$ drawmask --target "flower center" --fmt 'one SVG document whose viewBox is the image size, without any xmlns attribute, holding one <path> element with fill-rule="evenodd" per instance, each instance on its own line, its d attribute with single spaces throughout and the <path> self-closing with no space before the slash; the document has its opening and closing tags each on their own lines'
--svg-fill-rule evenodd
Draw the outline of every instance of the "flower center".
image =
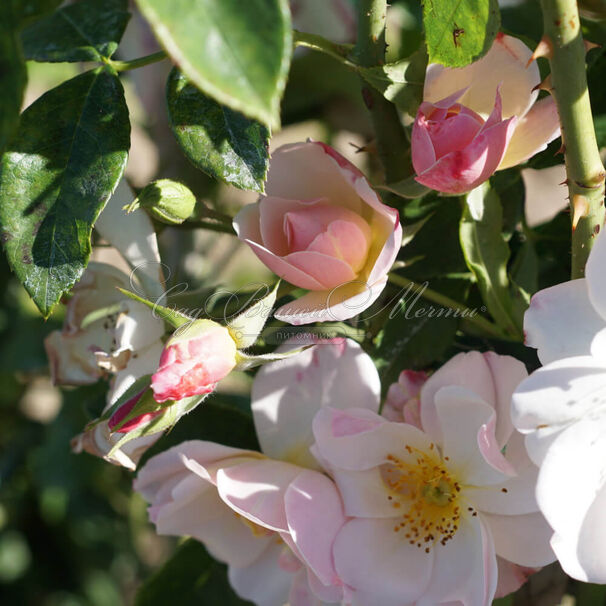
<svg viewBox="0 0 606 606">
<path fill-rule="evenodd" d="M 400 457 L 388 454 L 387 461 L 381 468 L 382 479 L 388 490 L 388 499 L 394 508 L 403 512 L 401 519 L 394 527 L 394 532 L 402 532 L 410 544 L 414 544 L 428 552 L 437 541 L 443 545 L 454 537 L 458 528 L 461 510 L 459 500 L 460 486 L 456 479 L 445 466 L 438 452 L 426 453 L 407 445 L 405 447 L 407 455 Z M 430 450 L 434 451 L 435 447 L 432 443 Z"/>
</svg>

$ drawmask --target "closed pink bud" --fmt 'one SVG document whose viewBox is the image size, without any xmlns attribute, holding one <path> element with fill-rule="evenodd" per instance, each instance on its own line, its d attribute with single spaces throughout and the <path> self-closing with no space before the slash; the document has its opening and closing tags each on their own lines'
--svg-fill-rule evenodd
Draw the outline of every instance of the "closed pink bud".
<svg viewBox="0 0 606 606">
<path fill-rule="evenodd" d="M 140 426 L 149 422 L 163 412 L 162 410 L 138 415 L 125 423 L 117 429 L 113 429 L 117 426 L 129 415 L 145 391 L 145 390 L 137 394 L 118 408 L 110 418 L 108 422 L 108 427 L 111 432 L 122 433 L 128 433 Z"/>
<path fill-rule="evenodd" d="M 154 393 L 154 399 L 158 402 L 169 400 L 178 400 L 188 397 L 212 392 L 219 381 L 229 374 L 236 364 L 236 345 L 227 328 L 208 320 L 197 320 L 183 329 L 178 329 L 171 339 L 167 342 L 161 356 L 158 370 L 152 377 L 151 386 Z"/>
<path fill-rule="evenodd" d="M 422 103 L 417 114 L 412 133 L 412 159 L 417 181 L 431 188 L 442 192 L 455 194 L 470 191 L 488 179 L 500 164 L 514 131 L 517 118 L 513 117 L 502 121 L 501 108 L 501 97 L 497 89 L 493 111 L 485 121 L 480 115 L 456 101 L 466 92 L 462 90 L 434 104 L 426 101 Z"/>
</svg>

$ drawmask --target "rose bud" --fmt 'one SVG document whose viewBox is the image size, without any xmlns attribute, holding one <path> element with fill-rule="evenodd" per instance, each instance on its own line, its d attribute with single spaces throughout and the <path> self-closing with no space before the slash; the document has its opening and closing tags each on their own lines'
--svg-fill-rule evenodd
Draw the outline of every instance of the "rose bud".
<svg viewBox="0 0 606 606">
<path fill-rule="evenodd" d="M 144 208 L 153 218 L 163 223 L 173 225 L 182 223 L 191 216 L 196 204 L 196 198 L 189 188 L 182 184 L 168 179 L 162 179 L 150 183 L 142 189 L 139 195 L 131 204 L 126 207 L 129 213 L 140 207 Z"/>
<path fill-rule="evenodd" d="M 383 290 L 390 269 L 401 245 L 402 233 L 397 211 L 383 204 L 360 171 L 332 148 L 316 141 L 283 146 L 273 153 L 266 185 L 266 194 L 256 203 L 245 206 L 234 219 L 234 227 L 238 235 L 273 272 L 294 285 L 311 291 L 297 300 L 279 308 L 274 315 L 279 319 L 296 325 L 319 321 L 342 320 L 353 317 L 371 305 Z"/>
<path fill-rule="evenodd" d="M 488 179 L 495 171 L 511 167 L 523 162 L 543 149 L 560 134 L 558 116 L 554 101 L 550 96 L 537 100 L 540 81 L 539 69 L 530 49 L 518 39 L 500 33 L 490 50 L 482 59 L 462 68 L 450 68 L 435 64 L 428 65 L 424 87 L 424 99 L 416 116 L 412 134 L 412 158 L 417 181 L 437 191 L 458 194 L 470 191 Z"/>
<path fill-rule="evenodd" d="M 197 320 L 178 329 L 167 342 L 161 356 L 158 370 L 152 375 L 151 386 L 156 402 L 162 402 L 169 400 L 180 400 L 187 397 L 209 393 L 213 391 L 218 381 L 224 378 L 236 366 L 236 345 L 227 328 L 209 320 Z"/>
<path fill-rule="evenodd" d="M 164 410 L 160 410 L 139 415 L 129 420 L 117 429 L 114 429 L 125 419 L 126 419 L 146 391 L 144 390 L 134 396 L 118 408 L 108 420 L 108 427 L 111 432 L 124 433 L 128 433 L 141 425 L 145 424 L 164 412 Z"/>
</svg>

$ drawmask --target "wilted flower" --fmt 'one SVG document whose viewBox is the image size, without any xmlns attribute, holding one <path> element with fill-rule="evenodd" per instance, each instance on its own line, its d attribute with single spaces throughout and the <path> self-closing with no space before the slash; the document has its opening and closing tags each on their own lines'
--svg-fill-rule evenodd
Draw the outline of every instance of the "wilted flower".
<svg viewBox="0 0 606 606">
<path fill-rule="evenodd" d="M 348 319 L 369 307 L 379 295 L 387 281 L 387 275 L 401 244 L 402 233 L 397 211 L 383 204 L 360 171 L 330 147 L 315 141 L 282 146 L 272 156 L 266 187 L 267 194 L 256 203 L 245 206 L 234 219 L 234 226 L 238 235 L 272 271 L 289 282 L 312 292 L 276 310 L 275 317 L 295 325 L 319 321 Z"/>
<path fill-rule="evenodd" d="M 450 68 L 431 63 L 427 69 L 424 90 L 424 101 L 420 107 L 413 127 L 412 142 L 412 156 L 417 181 L 440 192 L 461 193 L 469 191 L 488 179 L 495 170 L 508 168 L 523 162 L 546 147 L 547 143 L 559 135 L 559 122 L 555 103 L 550 96 L 537 101 L 540 76 L 536 61 L 532 59 L 532 51 L 518 39 L 500 33 L 488 53 L 482 59 L 462 68 Z"/>
</svg>

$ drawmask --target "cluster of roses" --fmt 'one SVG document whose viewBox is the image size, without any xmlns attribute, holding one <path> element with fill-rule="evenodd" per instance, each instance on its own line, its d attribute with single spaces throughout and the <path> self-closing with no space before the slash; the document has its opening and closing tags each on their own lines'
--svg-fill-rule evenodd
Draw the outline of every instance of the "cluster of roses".
<svg viewBox="0 0 606 606">
<path fill-rule="evenodd" d="M 527 344 L 538 348 L 543 367 L 529 377 L 522 362 L 489 352 L 459 354 L 431 375 L 405 370 L 380 410 L 380 382 L 373 360 L 352 340 L 336 339 L 289 353 L 289 346 L 256 374 L 252 389 L 252 411 L 261 453 L 200 441 L 186 442 L 150 459 L 138 473 L 134 488 L 150 502 L 149 515 L 161 534 L 193 536 L 203 542 L 213 556 L 229 565 L 229 579 L 236 593 L 262 606 L 332 604 L 391 606 L 489 605 L 493 598 L 515 591 L 536 569 L 558 558 L 568 573 L 579 579 L 606 582 L 606 558 L 596 545 L 606 532 L 601 506 L 605 496 L 606 406 L 606 289 L 598 271 L 606 261 L 606 239 L 600 238 L 592 253 L 585 278 L 537 293 L 526 316 Z M 349 319 L 372 304 L 382 291 L 401 244 L 402 232 L 396 211 L 383 204 L 358 169 L 325 144 L 310 142 L 282 147 L 272 155 L 266 196 L 242 209 L 233 222 L 239 236 L 276 275 L 310 292 L 276 310 L 275 317 L 292 324 Z M 106 416 L 76 439 L 75 446 L 133 469 L 157 435 L 134 435 L 189 399 L 208 393 L 245 358 L 244 345 L 231 328 L 200 319 L 163 342 L 164 324 L 140 302 L 126 297 L 113 287 L 133 288 L 125 272 L 92 264 L 70 302 L 64 331 L 51 335 L 46 344 L 56 382 L 78 384 L 96 381 L 104 371 L 114 373 Z M 518 164 L 546 146 L 558 133 L 557 114 L 550 96 L 537 101 L 538 69 L 528 48 L 517 40 L 501 34 L 484 60 L 454 71 L 431 64 L 426 75 L 425 96 L 412 131 L 413 159 L 418 181 L 446 193 L 468 192 L 498 169 Z M 154 229 L 144 213 L 120 214 L 131 193 L 122 185 L 95 226 L 137 272 L 138 286 L 151 298 L 162 297 L 163 285 Z M 156 408 L 136 409 L 146 393 Z M 132 389 L 144 374 L 152 377 L 141 389 Z M 100 307 L 113 312 L 97 317 L 90 313 Z"/>
</svg>

